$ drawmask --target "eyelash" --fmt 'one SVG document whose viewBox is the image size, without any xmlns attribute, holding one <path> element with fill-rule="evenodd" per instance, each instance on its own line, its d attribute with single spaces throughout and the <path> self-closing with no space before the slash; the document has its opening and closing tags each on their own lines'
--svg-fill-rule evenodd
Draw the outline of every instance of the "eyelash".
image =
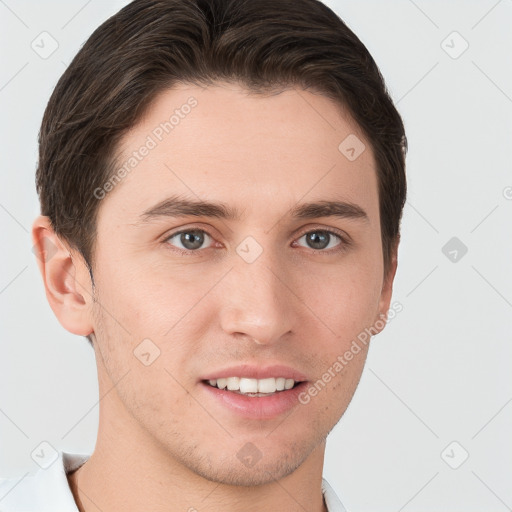
<svg viewBox="0 0 512 512">
<path fill-rule="evenodd" d="M 321 232 L 322 233 L 327 233 L 336 237 L 340 240 L 339 244 L 333 248 L 329 249 L 315 249 L 309 248 L 309 250 L 318 253 L 323 253 L 330 254 L 341 253 L 348 249 L 351 243 L 343 233 L 343 232 L 332 229 L 321 228 L 317 228 L 306 231 L 299 235 L 298 239 L 299 239 L 311 233 Z M 195 227 L 192 227 L 175 232 L 169 235 L 162 241 L 166 246 L 170 246 L 172 251 L 177 252 L 184 256 L 191 256 L 207 249 L 199 249 L 193 250 L 181 249 L 170 244 L 169 240 L 183 233 L 196 232 L 206 233 L 213 241 L 214 237 L 207 231 L 203 229 Z"/>
</svg>

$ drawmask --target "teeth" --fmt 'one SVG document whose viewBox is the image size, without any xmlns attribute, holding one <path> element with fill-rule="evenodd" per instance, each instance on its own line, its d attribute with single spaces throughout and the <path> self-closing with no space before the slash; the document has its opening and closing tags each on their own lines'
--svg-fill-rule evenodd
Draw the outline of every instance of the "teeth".
<svg viewBox="0 0 512 512">
<path fill-rule="evenodd" d="M 208 381 L 211 386 L 221 389 L 226 389 L 230 391 L 238 391 L 243 394 L 261 393 L 268 394 L 274 393 L 277 391 L 290 390 L 295 384 L 294 379 L 276 378 L 255 379 L 249 378 L 230 377 L 226 378 L 212 379 Z"/>
<path fill-rule="evenodd" d="M 225 380 L 227 380 L 227 389 L 230 390 L 238 390 L 240 389 L 239 384 L 239 380 L 241 380 L 237 377 L 231 377 Z"/>
<path fill-rule="evenodd" d="M 259 392 L 258 389 L 258 380 L 254 379 L 244 378 L 240 378 L 239 383 L 239 389 L 241 393 L 255 393 Z"/>
</svg>

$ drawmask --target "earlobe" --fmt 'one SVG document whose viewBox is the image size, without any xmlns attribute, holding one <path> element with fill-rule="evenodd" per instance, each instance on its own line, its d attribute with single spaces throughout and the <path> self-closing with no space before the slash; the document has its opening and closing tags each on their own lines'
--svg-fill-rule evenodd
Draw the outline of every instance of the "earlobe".
<svg viewBox="0 0 512 512">
<path fill-rule="evenodd" d="M 92 299 L 92 288 L 87 266 L 77 251 L 71 250 L 58 236 L 53 229 L 49 218 L 45 216 L 38 216 L 35 220 L 32 227 L 32 235 L 33 251 L 42 276 L 47 299 L 58 320 L 65 329 L 74 334 L 85 336 L 94 331 L 90 318 Z"/>
</svg>

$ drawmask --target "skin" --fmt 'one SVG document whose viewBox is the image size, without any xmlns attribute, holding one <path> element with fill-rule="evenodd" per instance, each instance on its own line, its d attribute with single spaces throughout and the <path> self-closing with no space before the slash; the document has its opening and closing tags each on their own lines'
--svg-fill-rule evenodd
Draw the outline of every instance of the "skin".
<svg viewBox="0 0 512 512">
<path fill-rule="evenodd" d="M 243 362 L 264 366 L 277 362 L 294 367 L 315 383 L 363 330 L 373 325 L 389 308 L 396 265 L 396 246 L 388 274 L 383 268 L 376 168 L 372 148 L 348 114 L 326 97 L 293 88 L 272 96 L 254 96 L 235 84 L 218 83 L 205 89 L 183 84 L 158 96 L 142 120 L 123 138 L 119 156 L 123 162 L 170 113 L 194 96 L 199 104 L 100 202 L 94 267 L 94 290 L 84 260 L 52 231 L 47 217 L 39 216 L 33 224 L 33 240 L 42 252 L 46 237 L 56 246 L 56 253 L 46 261 L 38 259 L 49 303 L 64 329 L 81 336 L 93 333 L 101 399 L 97 443 L 91 458 L 68 478 L 80 511 L 225 511 L 246 510 L 326 511 L 320 488 L 327 436 L 348 407 L 360 379 L 367 353 L 367 346 L 308 403 L 270 420 L 245 420 L 208 397 L 198 380 L 207 373 Z M 244 212 L 239 221 L 205 217 L 159 218 L 149 223 L 138 222 L 142 212 L 172 194 L 223 202 Z M 365 210 L 369 220 L 342 218 L 291 219 L 287 213 L 299 203 L 333 199 L 353 202 Z M 185 257 L 174 251 L 192 246 L 168 237 L 183 228 L 206 230 L 203 245 Z M 309 245 L 305 233 L 335 228 L 351 238 L 347 246 L 333 235 L 326 250 Z M 356 134 L 367 149 L 351 162 L 337 148 L 349 134 Z M 248 264 L 235 250 L 247 236 L 252 236 L 264 250 L 254 262 Z M 160 356 L 146 367 L 132 351 L 147 337 L 159 348 Z M 251 468 L 241 463 L 236 454 L 249 441 L 261 452 L 261 459 Z"/>
</svg>

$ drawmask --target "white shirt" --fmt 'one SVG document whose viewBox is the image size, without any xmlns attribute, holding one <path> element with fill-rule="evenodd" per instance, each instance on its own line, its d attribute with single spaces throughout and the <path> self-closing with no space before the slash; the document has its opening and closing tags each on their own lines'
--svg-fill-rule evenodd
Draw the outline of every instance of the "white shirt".
<svg viewBox="0 0 512 512">
<path fill-rule="evenodd" d="M 80 454 L 73 454 L 59 451 L 57 459 L 46 469 L 39 469 L 33 474 L 26 473 L 24 476 L 16 478 L 0 478 L 0 512 L 79 512 L 67 480 L 67 474 L 77 469 L 88 460 L 90 455 Z M 335 493 L 326 480 L 322 477 L 322 492 L 329 512 L 347 512 Z"/>
</svg>

